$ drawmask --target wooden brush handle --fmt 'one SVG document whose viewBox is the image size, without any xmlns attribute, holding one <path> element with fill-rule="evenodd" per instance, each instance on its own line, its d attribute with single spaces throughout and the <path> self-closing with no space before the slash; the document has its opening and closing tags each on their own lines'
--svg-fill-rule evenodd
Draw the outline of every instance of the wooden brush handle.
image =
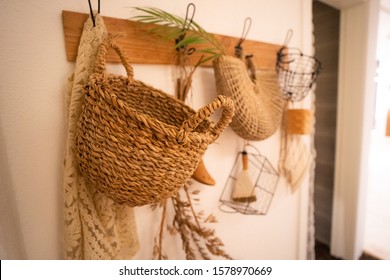
<svg viewBox="0 0 390 280">
<path fill-rule="evenodd" d="M 243 151 L 242 154 L 242 160 L 243 166 L 243 170 L 247 170 L 248 168 L 248 155 L 246 151 Z"/>
</svg>

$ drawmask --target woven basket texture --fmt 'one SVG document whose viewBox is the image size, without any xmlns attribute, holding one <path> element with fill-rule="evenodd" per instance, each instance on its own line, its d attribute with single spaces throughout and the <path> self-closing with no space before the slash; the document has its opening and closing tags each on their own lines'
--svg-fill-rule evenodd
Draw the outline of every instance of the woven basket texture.
<svg viewBox="0 0 390 280">
<path fill-rule="evenodd" d="M 301 134 L 303 135 L 310 134 L 312 129 L 313 116 L 313 112 L 311 110 L 303 109 L 288 109 L 286 112 L 286 129 L 288 134 Z"/>
<path fill-rule="evenodd" d="M 76 146 L 80 170 L 89 185 L 95 187 L 118 203 L 133 206 L 139 206 L 152 203 L 156 203 L 173 195 L 179 188 L 183 186 L 187 178 L 191 176 L 207 147 L 218 138 L 220 134 L 229 124 L 234 113 L 234 105 L 232 100 L 224 96 L 219 96 L 206 106 L 196 112 L 181 101 L 160 90 L 134 79 L 132 67 L 127 60 L 121 48 L 111 39 L 107 39 L 100 47 L 96 64 L 95 72 L 91 77 L 89 83 L 84 87 L 85 99 L 78 124 Z M 127 76 L 116 75 L 107 73 L 105 67 L 105 57 L 109 48 L 113 48 L 118 53 L 127 72 Z M 221 116 L 217 123 L 211 122 L 207 118 L 219 108 L 223 109 Z"/>
<path fill-rule="evenodd" d="M 254 83 L 250 77 L 245 63 L 241 59 L 231 56 L 221 56 L 213 61 L 213 66 L 215 75 L 217 91 L 220 94 L 224 94 L 229 97 L 234 101 L 235 109 L 235 113 L 230 125 L 237 135 L 247 140 L 256 141 L 263 140 L 274 134 L 281 124 L 283 109 L 283 101 L 281 95 L 276 71 L 263 70 L 256 72 L 256 79 Z"/>
</svg>

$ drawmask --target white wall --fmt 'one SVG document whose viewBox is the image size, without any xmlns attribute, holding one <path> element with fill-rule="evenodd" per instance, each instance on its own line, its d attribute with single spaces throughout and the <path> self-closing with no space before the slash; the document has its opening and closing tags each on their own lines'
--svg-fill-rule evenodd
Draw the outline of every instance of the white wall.
<svg viewBox="0 0 390 280">
<path fill-rule="evenodd" d="M 376 82 L 377 82 L 377 90 L 375 102 L 375 128 L 381 135 L 385 135 L 387 115 L 387 112 L 390 106 L 390 98 L 389 89 L 390 91 L 389 83 L 388 74 L 390 70 L 390 35 L 388 27 L 390 26 L 390 12 L 381 8 L 379 15 L 378 33 L 377 50 L 377 54 L 376 58 L 379 63 L 379 65 Z"/>
<path fill-rule="evenodd" d="M 0 210 L 15 221 L 20 221 L 21 242 L 19 258 L 36 259 L 62 259 L 62 165 L 65 135 L 64 120 L 64 96 L 66 80 L 75 65 L 66 61 L 61 16 L 62 9 L 88 13 L 88 2 L 77 0 L 51 1 L 47 0 L 31 1 L 1 0 L 0 7 L 2 14 L 0 21 L 0 33 L 2 40 L 0 56 L 1 65 L 0 78 L 0 144 L 2 176 L 1 195 L 7 190 L 13 193 L 14 201 L 10 200 L 6 209 L 4 204 Z M 246 216 L 238 214 L 226 214 L 218 210 L 219 197 L 237 154 L 242 147 L 243 142 L 229 127 L 215 144 L 211 145 L 205 156 L 206 167 L 218 183 L 215 187 L 209 187 L 196 183 L 194 187 L 201 190 L 201 205 L 196 207 L 217 216 L 216 233 L 222 240 L 228 253 L 235 259 L 290 259 L 305 258 L 308 200 L 308 179 L 298 192 L 292 193 L 282 177 L 267 216 Z M 240 37 L 244 20 L 249 15 L 252 19 L 252 27 L 248 35 L 248 39 L 281 44 L 288 29 L 292 28 L 295 32 L 289 45 L 301 48 L 305 51 L 311 50 L 311 0 L 244 0 L 216 1 L 196 0 L 196 19 L 207 31 Z M 132 15 L 131 6 L 155 6 L 184 17 L 187 1 L 115 1 L 101 1 L 103 15 L 120 18 L 128 18 Z M 149 207 L 136 208 L 136 216 L 141 248 L 135 258 L 150 260 L 153 240 L 160 220 L 159 213 L 150 211 Z M 135 65 L 135 78 L 172 93 L 171 70 L 169 66 L 157 66 Z M 193 106 L 196 110 L 216 96 L 212 69 L 198 69 L 193 86 Z M 279 131 L 267 140 L 254 143 L 276 167 L 279 153 Z M 170 258 L 183 258 L 180 239 L 173 239 L 165 246 Z M 13 233 L 6 231 L 0 242 L 4 242 L 6 236 Z M 1 220 L 2 229 L 6 227 L 4 220 Z M 95 7 L 98 1 L 92 1 Z"/>
</svg>

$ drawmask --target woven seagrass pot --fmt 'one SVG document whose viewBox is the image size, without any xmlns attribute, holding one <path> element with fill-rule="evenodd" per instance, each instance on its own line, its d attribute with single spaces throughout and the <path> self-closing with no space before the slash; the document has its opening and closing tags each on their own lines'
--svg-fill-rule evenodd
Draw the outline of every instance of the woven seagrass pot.
<svg viewBox="0 0 390 280">
<path fill-rule="evenodd" d="M 231 56 L 221 56 L 213 61 L 213 65 L 216 82 L 216 87 L 219 94 L 223 93 L 234 101 L 235 109 L 235 113 L 230 125 L 237 135 L 247 140 L 256 141 L 265 139 L 274 134 L 281 124 L 283 109 L 283 104 L 276 71 L 257 71 L 255 83 L 250 79 L 246 65 L 241 59 Z"/>
<path fill-rule="evenodd" d="M 192 174 L 209 144 L 213 143 L 224 129 L 229 125 L 234 112 L 234 105 L 231 99 L 224 96 L 219 96 L 206 106 L 196 112 L 178 99 L 133 78 L 133 70 L 120 47 L 111 39 L 107 39 L 100 47 L 96 63 L 95 73 L 91 76 L 90 80 L 84 88 L 85 98 L 77 128 L 76 145 L 80 170 L 88 185 L 95 188 L 104 193 L 118 203 L 133 206 L 138 206 L 158 202 L 171 196 L 179 189 Z M 105 59 L 108 48 L 112 48 L 118 53 L 127 72 L 127 76 L 116 75 L 107 73 L 105 67 Z M 223 109 L 221 117 L 217 123 L 207 120 L 219 107 Z"/>
</svg>

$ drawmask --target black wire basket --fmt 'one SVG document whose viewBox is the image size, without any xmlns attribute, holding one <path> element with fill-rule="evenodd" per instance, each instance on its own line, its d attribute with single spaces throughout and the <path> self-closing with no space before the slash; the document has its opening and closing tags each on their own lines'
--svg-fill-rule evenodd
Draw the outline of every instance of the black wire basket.
<svg viewBox="0 0 390 280">
<path fill-rule="evenodd" d="M 277 52 L 277 60 L 276 69 L 278 74 L 279 82 L 281 87 L 282 97 L 287 100 L 294 101 L 301 101 L 307 94 L 315 82 L 321 69 L 321 62 L 315 57 L 303 54 L 299 49 L 283 47 Z"/>
<path fill-rule="evenodd" d="M 250 215 L 265 215 L 268 211 L 279 181 L 279 175 L 277 171 L 266 157 L 258 153 L 251 153 L 244 151 L 248 157 L 248 169 L 250 177 L 253 183 L 251 190 L 251 197 L 256 198 L 243 202 L 239 202 L 233 199 L 233 193 L 237 183 L 240 173 L 243 169 L 243 164 L 241 160 L 243 152 L 238 153 L 235 163 L 231 171 L 221 195 L 220 200 L 221 203 L 220 208 L 221 211 L 229 213 L 238 213 Z"/>
</svg>

